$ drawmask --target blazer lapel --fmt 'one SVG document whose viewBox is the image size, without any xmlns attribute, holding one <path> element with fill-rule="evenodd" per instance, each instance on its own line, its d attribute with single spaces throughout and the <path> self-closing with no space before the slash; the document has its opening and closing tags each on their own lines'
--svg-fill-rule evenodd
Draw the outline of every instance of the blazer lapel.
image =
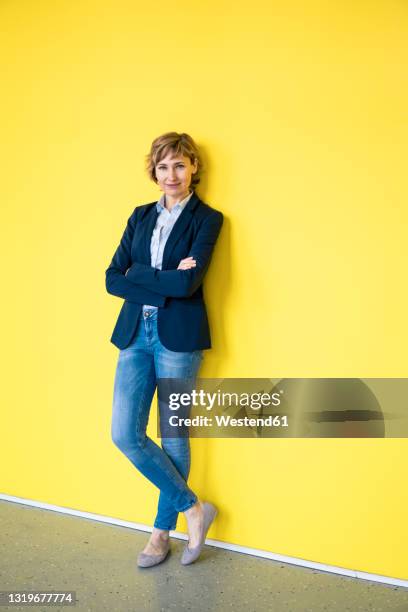
<svg viewBox="0 0 408 612">
<path fill-rule="evenodd" d="M 177 220 L 170 233 L 165 246 L 163 254 L 162 269 L 166 269 L 173 250 L 177 242 L 186 230 L 191 221 L 192 215 L 196 207 L 200 201 L 196 193 L 194 191 L 193 194 L 187 203 Z"/>
<path fill-rule="evenodd" d="M 142 227 L 140 227 L 141 237 L 142 235 L 140 246 L 140 253 L 141 263 L 151 266 L 151 257 L 150 246 L 152 234 L 157 221 L 158 213 L 156 208 L 156 204 L 155 202 L 151 209 L 145 214 L 143 219 L 141 223 Z"/>
</svg>

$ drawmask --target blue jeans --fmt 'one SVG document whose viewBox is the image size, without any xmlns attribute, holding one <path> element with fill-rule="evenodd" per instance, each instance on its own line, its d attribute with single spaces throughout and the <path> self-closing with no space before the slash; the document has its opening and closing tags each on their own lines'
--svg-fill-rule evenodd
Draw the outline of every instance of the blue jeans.
<svg viewBox="0 0 408 612">
<path fill-rule="evenodd" d="M 141 473 L 160 489 L 157 515 L 153 526 L 165 530 L 175 530 L 178 513 L 183 512 L 195 504 L 198 498 L 188 486 L 187 481 L 190 469 L 190 437 L 161 438 L 161 448 L 146 435 L 146 431 L 152 399 L 157 385 L 157 378 L 195 378 L 202 360 L 202 351 L 186 352 L 176 352 L 166 349 L 159 340 L 157 329 L 157 310 L 149 310 L 141 314 L 134 339 L 128 347 L 120 351 L 115 375 L 111 434 L 113 442 L 122 451 Z"/>
</svg>

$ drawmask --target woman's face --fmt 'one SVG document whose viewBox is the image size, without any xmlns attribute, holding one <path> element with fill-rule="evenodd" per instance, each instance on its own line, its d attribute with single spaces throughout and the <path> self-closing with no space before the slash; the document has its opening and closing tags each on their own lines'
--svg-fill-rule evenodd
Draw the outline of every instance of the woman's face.
<svg viewBox="0 0 408 612">
<path fill-rule="evenodd" d="M 183 155 L 174 156 L 174 154 L 170 152 L 167 156 L 162 159 L 156 164 L 155 173 L 158 185 L 165 194 L 174 198 L 181 199 L 188 193 L 191 182 L 192 175 L 197 171 L 197 160 L 193 165 L 189 158 Z"/>
</svg>

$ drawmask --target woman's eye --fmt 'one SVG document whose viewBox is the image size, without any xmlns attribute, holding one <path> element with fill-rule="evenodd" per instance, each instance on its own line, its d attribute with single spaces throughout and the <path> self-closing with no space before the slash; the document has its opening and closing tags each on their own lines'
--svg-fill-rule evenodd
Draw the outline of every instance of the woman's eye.
<svg viewBox="0 0 408 612">
<path fill-rule="evenodd" d="M 160 170 L 164 170 L 167 168 L 163 166 L 158 166 L 157 169 Z M 176 165 L 176 168 L 183 168 L 185 167 L 184 164 L 179 164 L 181 165 Z"/>
</svg>

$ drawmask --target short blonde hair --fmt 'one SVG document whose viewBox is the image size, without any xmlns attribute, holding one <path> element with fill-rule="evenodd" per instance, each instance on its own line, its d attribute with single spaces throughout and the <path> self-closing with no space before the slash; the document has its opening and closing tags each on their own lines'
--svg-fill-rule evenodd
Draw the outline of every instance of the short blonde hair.
<svg viewBox="0 0 408 612">
<path fill-rule="evenodd" d="M 186 133 L 168 132 L 156 138 L 152 143 L 150 151 L 146 156 L 146 169 L 149 176 L 153 181 L 157 183 L 155 168 L 158 163 L 171 152 L 175 155 L 181 154 L 189 158 L 192 164 L 197 160 L 197 171 L 191 176 L 191 188 L 193 189 L 199 184 L 203 167 L 201 158 L 198 147 L 190 135 Z"/>
</svg>

